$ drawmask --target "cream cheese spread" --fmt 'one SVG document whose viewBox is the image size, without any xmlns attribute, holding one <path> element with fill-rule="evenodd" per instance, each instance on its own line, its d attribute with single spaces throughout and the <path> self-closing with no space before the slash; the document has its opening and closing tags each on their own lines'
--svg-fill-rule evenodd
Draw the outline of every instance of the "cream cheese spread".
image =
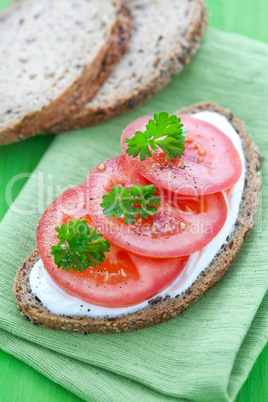
<svg viewBox="0 0 268 402">
<path fill-rule="evenodd" d="M 227 218 L 225 223 L 221 230 L 218 234 L 207 246 L 191 255 L 186 266 L 174 282 L 163 291 L 153 298 L 167 296 L 174 297 L 180 294 L 189 288 L 196 280 L 201 273 L 211 262 L 234 229 L 234 225 L 237 219 L 243 191 L 245 179 L 245 159 L 240 138 L 232 126 L 225 117 L 215 112 L 203 111 L 191 116 L 200 119 L 214 125 L 227 135 L 232 141 L 240 156 L 242 163 L 242 171 L 241 176 L 237 183 L 231 188 L 223 192 L 227 206 Z M 41 258 L 34 266 L 30 275 L 30 284 L 32 291 L 41 301 L 43 305 L 49 309 L 51 313 L 59 315 L 101 317 L 114 317 L 123 315 L 134 312 L 147 306 L 149 300 L 132 306 L 121 308 L 116 308 L 104 307 L 90 304 L 76 297 L 69 295 L 56 284 L 44 268 Z"/>
</svg>

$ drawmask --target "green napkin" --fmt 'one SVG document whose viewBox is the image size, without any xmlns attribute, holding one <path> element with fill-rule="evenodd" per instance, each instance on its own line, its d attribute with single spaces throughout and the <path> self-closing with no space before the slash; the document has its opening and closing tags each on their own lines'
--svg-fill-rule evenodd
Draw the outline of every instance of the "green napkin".
<svg viewBox="0 0 268 402">
<path fill-rule="evenodd" d="M 267 268 L 267 202 L 268 167 L 264 160 L 262 196 L 255 227 L 245 242 L 231 269 L 219 284 L 211 290 L 183 316 L 162 325 L 131 333 L 104 335 L 83 335 L 51 330 L 34 326 L 19 315 L 12 291 L 16 271 L 25 257 L 35 246 L 35 231 L 38 220 L 45 208 L 57 194 L 72 186 L 83 183 L 89 170 L 97 163 L 121 153 L 120 144 L 120 135 L 124 127 L 132 120 L 143 115 L 164 110 L 171 112 L 201 100 L 209 100 L 231 109 L 244 123 L 265 156 L 268 152 L 267 119 L 268 79 L 268 45 L 236 35 L 228 34 L 209 28 L 205 36 L 199 52 L 181 74 L 174 78 L 170 84 L 144 106 L 104 124 L 82 130 L 74 131 L 57 136 L 0 225 L 0 344 L 3 349 L 26 362 L 50 378 L 86 400 L 157 400 L 233 401 L 267 339 L 268 326 L 266 290 L 268 281 Z"/>
</svg>

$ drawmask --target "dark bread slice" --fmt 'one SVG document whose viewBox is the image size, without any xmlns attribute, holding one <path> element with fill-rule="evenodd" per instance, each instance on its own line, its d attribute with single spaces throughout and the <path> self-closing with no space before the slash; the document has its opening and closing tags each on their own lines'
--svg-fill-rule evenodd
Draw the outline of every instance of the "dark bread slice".
<svg viewBox="0 0 268 402">
<path fill-rule="evenodd" d="M 132 18 L 133 26 L 133 33 L 130 38 L 128 50 L 121 59 L 108 79 L 101 87 L 93 99 L 85 104 L 77 113 L 71 114 L 60 122 L 51 127 L 51 132 L 57 133 L 75 128 L 82 128 L 108 120 L 123 112 L 136 108 L 159 91 L 171 80 L 172 76 L 180 72 L 184 64 L 188 63 L 198 47 L 207 25 L 207 14 L 205 5 L 203 0 L 150 0 L 146 2 L 142 0 L 132 0 L 127 2 Z"/>
<path fill-rule="evenodd" d="M 41 2 L 37 4 L 31 0 L 17 0 L 6 10 L 0 16 L 0 30 L 3 34 L 3 42 L 0 34 L 0 47 L 4 48 L 2 52 L 16 63 L 14 69 L 10 69 L 7 60 L 0 69 L 3 80 L 2 91 L 4 95 L 0 109 L 0 145 L 7 144 L 46 132 L 50 132 L 49 127 L 76 111 L 96 94 L 100 85 L 109 77 L 114 65 L 126 51 L 132 26 L 129 10 L 125 5 L 124 0 L 117 0 L 110 4 L 107 16 L 101 2 L 88 3 L 84 0 L 80 0 L 79 4 L 71 0 L 67 3 L 49 2 Z M 14 49 L 6 44 L 7 38 L 13 35 L 20 38 L 20 42 L 14 41 Z M 67 37 L 66 30 L 73 35 L 68 46 L 65 40 L 61 46 L 62 38 Z M 69 56 L 65 58 L 61 55 L 68 54 L 66 47 L 71 48 Z M 41 34 L 47 24 L 47 30 L 45 38 Z M 16 46 L 22 50 L 16 57 Z M 33 57 L 33 46 L 35 46 L 35 57 Z M 52 26 L 58 26 L 53 32 Z M 53 64 L 58 66 L 53 71 Z M 50 58 L 46 59 L 46 52 Z"/>
<path fill-rule="evenodd" d="M 106 333 L 126 331 L 132 331 L 162 323 L 177 316 L 196 302 L 206 292 L 218 282 L 229 269 L 245 238 L 249 233 L 253 225 L 258 203 L 258 194 L 260 186 L 259 170 L 261 161 L 259 153 L 245 130 L 244 123 L 238 119 L 229 111 L 209 102 L 203 102 L 181 109 L 179 113 L 184 114 L 191 114 L 206 110 L 217 112 L 227 118 L 241 138 L 246 161 L 246 177 L 244 190 L 238 216 L 234 230 L 227 240 L 227 244 L 223 245 L 221 249 L 207 268 L 202 272 L 194 283 L 183 293 L 174 298 L 169 297 L 152 299 L 147 307 L 136 312 L 119 317 L 107 318 L 73 317 L 51 314 L 33 294 L 29 284 L 29 275 L 33 266 L 40 258 L 38 250 L 34 250 L 25 260 L 16 275 L 14 290 L 15 297 L 21 314 L 36 325 L 40 325 L 50 328 L 86 333 Z"/>
</svg>

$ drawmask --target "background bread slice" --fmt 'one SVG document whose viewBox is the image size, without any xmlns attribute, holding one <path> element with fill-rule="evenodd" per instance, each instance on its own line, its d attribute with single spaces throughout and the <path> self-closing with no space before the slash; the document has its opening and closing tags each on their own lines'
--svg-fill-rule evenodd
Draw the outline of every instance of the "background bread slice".
<svg viewBox="0 0 268 402">
<path fill-rule="evenodd" d="M 147 307 L 136 312 L 123 316 L 112 318 L 68 317 L 51 314 L 33 294 L 29 284 L 29 274 L 34 264 L 40 257 L 37 249 L 30 254 L 19 269 L 16 275 L 14 292 L 20 313 L 36 325 L 40 325 L 50 328 L 86 333 L 105 333 L 137 330 L 143 328 L 162 323 L 177 316 L 201 298 L 203 294 L 216 284 L 229 269 L 245 238 L 249 233 L 253 225 L 258 203 L 258 195 L 260 184 L 259 174 L 260 162 L 260 156 L 252 141 L 246 132 L 243 123 L 227 110 L 208 102 L 202 102 L 180 110 L 180 114 L 190 114 L 205 110 L 217 112 L 226 117 L 240 136 L 242 143 L 246 161 L 246 180 L 238 217 L 234 230 L 227 240 L 227 244 L 223 246 L 210 264 L 184 293 L 174 298 L 153 298 Z"/>
<path fill-rule="evenodd" d="M 71 114 L 59 124 L 53 126 L 51 131 L 55 133 L 74 128 L 81 128 L 107 120 L 123 112 L 138 106 L 161 89 L 169 82 L 173 75 L 181 71 L 184 64 L 188 62 L 196 50 L 206 27 L 206 10 L 203 0 L 128 0 L 127 4 L 131 13 L 133 28 L 128 50 L 117 65 L 110 77 L 102 86 L 94 98 L 89 102 L 76 114 Z"/>
<path fill-rule="evenodd" d="M 0 145 L 23 139 L 36 134 L 47 129 L 65 116 L 75 111 L 96 93 L 100 84 L 105 80 L 111 71 L 112 64 L 118 61 L 121 55 L 125 51 L 131 27 L 129 13 L 124 4 L 123 0 L 93 0 L 89 2 L 85 0 L 38 0 L 16 0 L 6 11 L 0 15 L 0 50 L 2 57 L 0 68 Z"/>
</svg>

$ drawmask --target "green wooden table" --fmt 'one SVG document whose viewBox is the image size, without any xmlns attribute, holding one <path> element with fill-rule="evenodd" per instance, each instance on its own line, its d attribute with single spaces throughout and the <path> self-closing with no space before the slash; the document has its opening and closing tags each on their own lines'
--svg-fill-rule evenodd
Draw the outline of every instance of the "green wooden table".
<svg viewBox="0 0 268 402">
<path fill-rule="evenodd" d="M 73 402 L 81 400 L 22 362 L 0 350 L 0 402 L 24 402 L 33 401 L 37 402 L 56 401 L 66 401 Z M 33 170 L 53 139 L 53 136 L 31 138 L 24 142 L 7 146 L 0 148 L 0 221 L 7 210 L 10 203 L 18 194 L 25 183 L 29 174 Z M 239 33 L 268 43 L 268 0 L 206 0 L 208 8 L 210 25 L 225 31 Z M 256 362 L 248 378 L 237 397 L 237 402 L 263 402 L 268 401 L 268 347 L 267 345 Z M 0 4 L 9 4 L 11 0 L 5 0 Z"/>
</svg>

